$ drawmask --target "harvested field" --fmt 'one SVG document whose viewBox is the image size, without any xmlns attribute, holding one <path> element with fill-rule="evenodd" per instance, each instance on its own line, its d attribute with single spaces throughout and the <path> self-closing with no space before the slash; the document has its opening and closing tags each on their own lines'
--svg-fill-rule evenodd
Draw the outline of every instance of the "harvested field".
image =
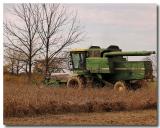
<svg viewBox="0 0 160 128">
<path fill-rule="evenodd" d="M 149 109 L 147 110 L 143 110 L 129 111 L 111 112 L 106 112 L 100 113 L 96 112 L 90 113 L 69 113 L 56 115 L 50 114 L 38 116 L 30 117 L 13 117 L 5 118 L 4 123 L 8 125 L 97 125 L 95 126 L 102 125 L 138 125 L 136 126 L 145 125 L 143 126 L 148 125 L 153 126 L 157 125 L 158 121 L 157 120 L 157 111 L 154 109 Z"/>
<path fill-rule="evenodd" d="M 106 113 L 106 112 L 113 113 L 111 112 L 134 111 L 139 110 L 143 111 L 147 109 L 154 109 L 156 114 L 157 104 L 157 93 L 156 86 L 152 85 L 149 89 L 140 89 L 136 91 L 130 91 L 123 93 L 116 92 L 107 88 L 89 88 L 78 90 L 65 88 L 41 87 L 36 87 L 38 86 L 28 84 L 25 77 L 17 79 L 16 77 L 12 79 L 5 77 L 4 84 L 4 123 L 9 124 L 10 119 L 16 119 L 18 118 L 23 120 L 23 118 L 28 120 L 29 118 L 38 117 L 49 114 L 54 115 L 63 115 L 69 113 L 77 114 L 82 113 L 100 113 L 103 115 L 101 112 Z M 154 117 L 156 117 L 155 113 Z"/>
<path fill-rule="evenodd" d="M 150 88 L 146 88 L 135 91 L 129 91 L 125 93 L 119 93 L 114 91 L 107 88 L 89 88 L 76 90 L 67 88 L 39 86 L 34 85 L 28 82 L 25 76 L 18 77 L 14 76 L 12 77 L 8 76 L 4 76 L 4 124 L 7 125 L 66 125 L 64 124 L 71 125 L 157 125 L 157 96 L 156 83 L 150 83 Z"/>
</svg>

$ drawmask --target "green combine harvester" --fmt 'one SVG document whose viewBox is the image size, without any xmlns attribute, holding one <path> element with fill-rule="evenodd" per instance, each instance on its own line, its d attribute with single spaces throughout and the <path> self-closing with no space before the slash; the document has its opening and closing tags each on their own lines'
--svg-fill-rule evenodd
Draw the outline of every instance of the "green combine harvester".
<svg viewBox="0 0 160 128">
<path fill-rule="evenodd" d="M 143 87 L 141 86 L 146 86 L 147 80 L 149 79 L 153 79 L 153 75 L 152 62 L 150 61 L 129 61 L 127 60 L 127 56 L 148 56 L 156 53 L 153 51 L 135 51 L 125 52 L 121 50 L 118 46 L 112 45 L 105 49 L 102 49 L 98 46 L 92 46 L 88 49 L 75 49 L 70 51 L 70 59 L 71 57 L 70 63 L 71 69 L 73 72 L 73 76 L 70 77 L 67 82 L 67 87 L 71 88 L 75 88 L 96 87 L 109 87 L 114 88 L 114 89 L 119 91 L 129 89 L 137 89 Z"/>
</svg>

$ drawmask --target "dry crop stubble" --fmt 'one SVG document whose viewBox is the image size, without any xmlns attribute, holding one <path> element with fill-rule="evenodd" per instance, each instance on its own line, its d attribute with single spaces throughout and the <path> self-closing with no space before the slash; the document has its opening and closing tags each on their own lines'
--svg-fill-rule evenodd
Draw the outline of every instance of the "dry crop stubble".
<svg viewBox="0 0 160 128">
<path fill-rule="evenodd" d="M 38 88 L 37 86 L 28 84 L 24 76 L 20 78 L 19 77 L 11 78 L 7 78 L 6 79 L 4 75 L 4 117 L 16 117 L 33 116 L 45 114 L 60 114 L 67 113 L 72 112 L 70 113 L 85 112 L 103 112 L 131 110 L 157 108 L 157 95 L 156 86 L 148 89 L 140 89 L 136 91 L 129 91 L 125 93 L 119 93 L 109 89 L 105 88 L 89 88 L 77 90 L 69 88 L 58 88 L 48 87 Z"/>
<path fill-rule="evenodd" d="M 61 126 L 68 125 L 92 125 L 102 125 L 100 126 L 109 125 L 144 125 L 157 125 L 157 119 L 156 115 L 157 111 L 154 109 L 151 109 L 147 110 L 141 110 L 127 111 L 123 111 L 105 112 L 101 112 L 83 113 L 67 113 L 54 115 L 52 114 L 48 114 L 32 117 L 10 117 L 5 119 L 4 122 L 7 125 L 34 125 L 38 126 L 47 125 L 63 125 Z"/>
</svg>

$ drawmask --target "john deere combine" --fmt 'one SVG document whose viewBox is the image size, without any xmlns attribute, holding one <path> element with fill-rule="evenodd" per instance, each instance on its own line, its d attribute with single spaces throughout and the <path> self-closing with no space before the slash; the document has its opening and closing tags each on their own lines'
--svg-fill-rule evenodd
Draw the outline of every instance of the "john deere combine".
<svg viewBox="0 0 160 128">
<path fill-rule="evenodd" d="M 125 52 L 121 50 L 118 46 L 112 45 L 105 49 L 101 49 L 99 46 L 92 46 L 88 49 L 79 49 L 71 50 L 70 53 L 73 75 L 68 81 L 67 83 L 67 87 L 78 88 L 91 87 L 103 87 L 105 86 L 112 87 L 117 90 L 124 90 L 128 88 L 131 89 L 136 89 L 145 86 L 145 81 L 148 79 L 152 79 L 153 77 L 152 72 L 153 72 L 152 68 L 152 64 L 151 61 L 129 61 L 127 60 L 127 56 L 148 56 L 156 53 L 153 51 L 143 51 Z"/>
</svg>

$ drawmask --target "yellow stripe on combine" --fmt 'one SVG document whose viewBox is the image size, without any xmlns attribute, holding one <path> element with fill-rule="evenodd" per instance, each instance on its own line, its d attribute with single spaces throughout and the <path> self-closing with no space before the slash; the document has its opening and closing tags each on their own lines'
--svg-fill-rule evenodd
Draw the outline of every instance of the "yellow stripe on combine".
<svg viewBox="0 0 160 128">
<path fill-rule="evenodd" d="M 121 71 L 126 70 L 145 70 L 145 68 L 115 68 L 115 70 L 123 70 Z"/>
<path fill-rule="evenodd" d="M 76 49 L 72 49 L 70 50 L 71 52 L 82 51 L 87 51 L 87 49 L 77 48 Z"/>
</svg>

